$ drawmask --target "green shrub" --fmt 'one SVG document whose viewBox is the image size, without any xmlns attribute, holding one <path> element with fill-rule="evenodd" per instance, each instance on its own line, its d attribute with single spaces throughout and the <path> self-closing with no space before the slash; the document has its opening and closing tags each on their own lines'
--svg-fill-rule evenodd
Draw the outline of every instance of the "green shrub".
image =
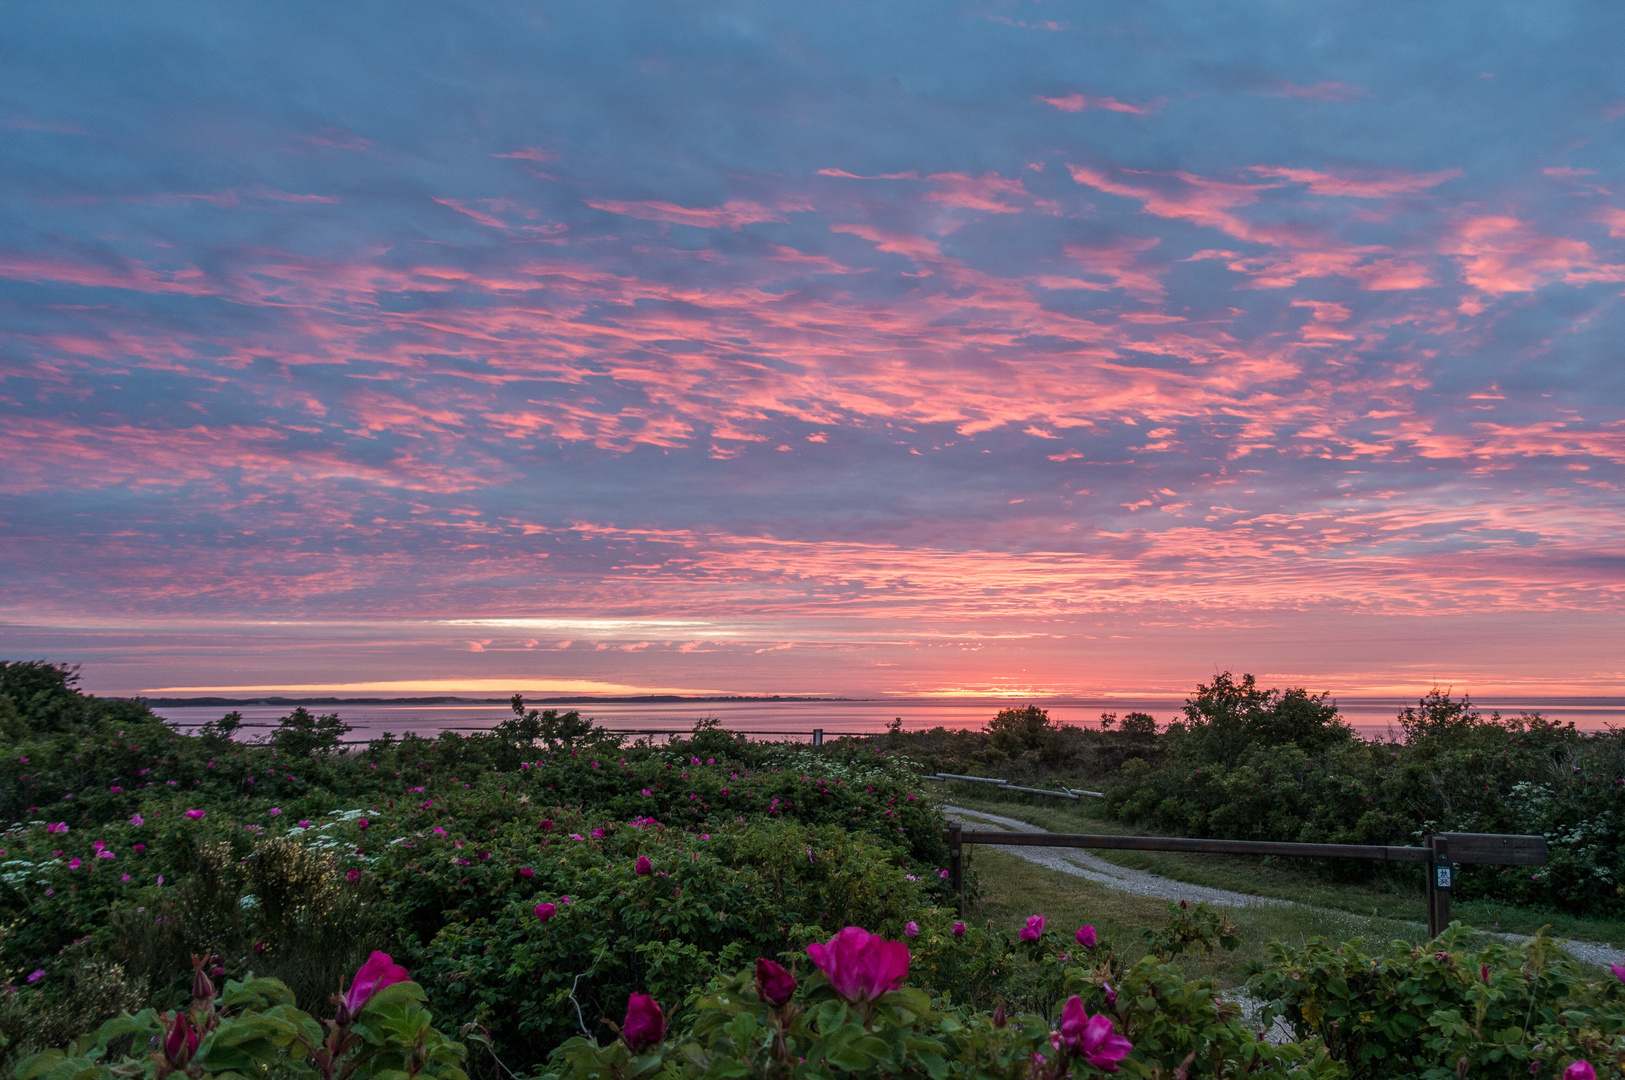
<svg viewBox="0 0 1625 1080">
<path fill-rule="evenodd" d="M 1625 732 L 1582 733 L 1532 714 L 1509 718 L 1479 713 L 1468 700 L 1437 689 L 1398 715 L 1405 742 L 1367 742 L 1353 738 L 1325 699 L 1297 690 L 1259 690 L 1250 676 L 1235 681 L 1225 672 L 1188 702 L 1186 719 L 1158 738 L 1157 762 L 1129 762 L 1105 794 L 1109 813 L 1164 834 L 1325 843 L 1414 844 L 1434 832 L 1482 832 L 1544 835 L 1550 860 L 1544 867 L 1465 867 L 1458 878 L 1459 897 L 1490 896 L 1577 912 L 1620 902 L 1625 886 Z M 1341 860 L 1325 865 L 1327 875 L 1417 874 L 1417 870 Z"/>
<path fill-rule="evenodd" d="M 1255 963 L 1249 990 L 1268 1003 L 1268 1014 L 1284 1016 L 1299 1039 L 1320 1039 L 1355 1080 L 1403 1080 L 1463 1076 L 1525 1080 L 1530 1077 L 1559 1077 L 1574 1060 L 1588 1060 L 1603 1073 L 1616 1076 L 1625 1071 L 1625 986 L 1620 979 L 1582 966 L 1542 935 L 1517 945 L 1495 944 L 1476 950 L 1464 947 L 1469 935 L 1458 923 L 1428 945 L 1399 942 L 1369 954 L 1359 938 L 1339 945 L 1315 939 L 1300 947 L 1275 942 L 1263 963 Z"/>
</svg>

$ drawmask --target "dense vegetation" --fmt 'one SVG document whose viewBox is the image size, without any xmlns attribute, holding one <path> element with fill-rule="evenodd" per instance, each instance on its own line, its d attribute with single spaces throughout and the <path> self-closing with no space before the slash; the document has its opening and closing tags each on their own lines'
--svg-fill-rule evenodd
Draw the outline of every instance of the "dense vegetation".
<svg viewBox="0 0 1625 1080">
<path fill-rule="evenodd" d="M 1573 913 L 1620 905 L 1625 897 L 1625 731 L 1584 732 L 1528 713 L 1509 718 L 1475 709 L 1470 700 L 1437 688 L 1397 715 L 1393 741 L 1365 741 L 1342 720 L 1332 699 L 1300 689 L 1263 689 L 1250 677 L 1222 673 L 1187 700 L 1183 716 L 1157 732 L 1151 717 L 1133 713 L 1104 731 L 1057 725 L 1038 707 L 1005 710 L 984 732 L 894 732 L 882 740 L 930 769 L 1104 788 L 1108 812 L 1122 821 L 1166 835 L 1335 843 L 1414 844 L 1435 831 L 1542 834 L 1549 842 L 1550 862 L 1544 867 L 1463 867 L 1457 892 Z M 1329 875 L 1416 874 L 1414 869 L 1346 861 L 1326 865 Z"/>
<path fill-rule="evenodd" d="M 0 976 L 30 989 L 38 1007 L 0 1015 L 0 1036 L 58 1042 L 80 1031 L 90 1012 L 119 1010 L 147 994 L 164 1004 L 188 993 L 191 954 L 219 953 L 227 977 L 277 976 L 304 1002 L 317 1001 L 374 948 L 389 951 L 411 965 L 441 1007 L 460 1021 L 481 1019 L 504 1051 L 535 1061 L 577 1026 L 570 993 L 590 1017 L 608 1015 L 635 989 L 673 997 L 759 954 L 776 955 L 854 920 L 899 934 L 907 918 L 925 918 L 946 895 L 940 817 L 920 799 L 910 768 L 886 754 L 831 754 L 746 742 L 707 725 L 669 747 L 626 746 L 570 713 L 522 711 L 490 733 L 378 740 L 344 753 L 342 722 L 296 709 L 262 745 L 234 741 L 232 716 L 195 737 L 179 734 L 137 703 L 103 701 L 76 691 L 73 670 L 39 663 L 0 666 L 0 708 L 11 736 L 0 759 L 0 814 L 14 823 L 0 842 Z"/>
<path fill-rule="evenodd" d="M 1458 892 L 1572 911 L 1622 903 L 1625 878 L 1625 731 L 1589 733 L 1530 714 L 1507 718 L 1483 712 L 1437 688 L 1398 715 L 1399 741 L 1366 742 L 1339 719 L 1334 702 L 1301 690 L 1262 690 L 1249 675 L 1237 681 L 1225 672 L 1187 701 L 1185 716 L 1158 737 L 1155 754 L 1127 764 L 1108 794 L 1108 806 L 1118 817 L 1170 835 L 1408 845 L 1435 831 L 1537 834 L 1547 838 L 1551 857 L 1545 867 L 1464 867 Z"/>
<path fill-rule="evenodd" d="M 0 1059 L 21 1060 L 21 1080 L 268 1076 L 377 1079 L 554 1074 L 561 1078 L 779 1076 L 1059 1077 L 1122 1070 L 1137 1076 L 1588 1076 L 1580 1065 L 1618 1077 L 1625 1052 L 1625 983 L 1581 968 L 1543 942 L 1473 952 L 1460 936 L 1366 953 L 1361 942 L 1280 947 L 1254 973 L 1251 992 L 1292 1026 L 1294 1039 L 1276 1047 L 1209 983 L 1183 977 L 1179 956 L 1232 944 L 1229 925 L 1208 911 L 1171 909 L 1168 926 L 1148 929 L 1135 962 L 1084 930 L 964 924 L 947 896 L 940 818 L 925 802 L 912 756 L 970 753 L 1030 771 L 1125 760 L 1113 809 L 1169 830 L 1334 840 L 1365 818 L 1409 804 L 1344 784 L 1355 761 L 1431 795 L 1457 817 L 1413 822 L 1442 828 L 1492 824 L 1455 792 L 1493 767 L 1512 775 L 1548 758 L 1565 766 L 1615 744 L 1529 718 L 1503 722 L 1437 693 L 1406 717 L 1406 743 L 1372 747 L 1353 739 L 1326 700 L 1222 678 L 1193 697 L 1184 722 L 1159 735 L 1143 716 L 1107 733 L 1057 729 L 1038 708 L 1009 710 L 977 736 L 891 735 L 821 748 L 748 743 L 706 723 L 670 746 L 628 745 L 575 714 L 523 709 L 489 733 L 379 739 L 346 749 L 342 719 L 295 709 L 264 743 L 243 743 L 234 715 L 187 737 L 135 703 L 82 695 L 69 667 L 0 663 L 0 813 L 13 823 L 0 842 Z M 357 970 L 389 971 L 396 986 L 368 1006 Z M 1289 768 L 1266 793 L 1260 769 Z M 859 950 L 832 967 L 842 939 Z"/>
</svg>

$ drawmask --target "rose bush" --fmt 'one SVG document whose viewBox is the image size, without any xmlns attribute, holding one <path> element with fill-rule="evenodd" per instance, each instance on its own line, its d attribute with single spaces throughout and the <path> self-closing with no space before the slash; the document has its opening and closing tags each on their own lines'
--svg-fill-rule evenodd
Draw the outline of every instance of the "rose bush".
<svg viewBox="0 0 1625 1080">
<path fill-rule="evenodd" d="M 1396 943 L 1368 953 L 1363 940 L 1335 943 L 1315 939 L 1301 946 L 1272 943 L 1265 961 L 1256 964 L 1248 989 L 1267 1004 L 1268 1014 L 1284 1016 L 1299 1037 L 1320 1039 L 1355 1078 L 1431 1078 L 1451 1075 L 1520 1080 L 1530 1077 L 1566 1077 L 1577 1062 L 1598 1075 L 1625 1075 L 1625 983 L 1614 973 L 1587 968 L 1540 934 L 1526 943 L 1468 947 L 1470 934 L 1457 924 L 1430 944 Z"/>
<path fill-rule="evenodd" d="M 355 976 L 347 993 L 333 995 L 334 1016 L 322 1022 L 296 1008 L 288 988 L 276 980 L 251 977 L 227 984 L 218 994 L 208 971 L 213 959 L 195 956 L 192 995 L 187 1006 L 168 1013 L 152 1008 L 117 1016 L 66 1049 L 44 1050 L 20 1062 L 13 1072 L 15 1080 L 160 1080 L 177 1074 L 193 1080 L 216 1077 L 226 1080 L 269 1073 L 301 1080 L 468 1080 L 461 1067 L 466 1050 L 436 1029 L 422 989 L 386 955 L 376 952 Z"/>
<path fill-rule="evenodd" d="M 968 1007 L 904 984 L 915 963 L 906 944 L 848 926 L 804 951 L 814 969 L 800 981 L 765 957 L 755 967 L 712 982 L 696 999 L 680 1027 L 669 1029 L 661 1042 L 626 1035 L 631 1019 L 618 1039 L 572 1038 L 553 1053 L 546 1076 L 555 1080 L 603 1080 L 639 1077 L 687 1078 L 743 1076 L 817 1078 L 853 1077 L 1008 1078 L 1016 1080 L 1055 1080 L 1120 1072 L 1134 1077 L 1215 1075 L 1329 1079 L 1343 1074 L 1312 1035 L 1304 1043 L 1273 1046 L 1231 1006 L 1220 1003 L 1211 982 L 1185 980 L 1176 966 L 1153 956 L 1127 965 L 1103 942 L 1084 964 L 1062 964 L 1055 972 L 1066 998 L 1052 1014 Z M 1037 939 L 1043 948 L 1062 948 L 1058 934 Z"/>
</svg>

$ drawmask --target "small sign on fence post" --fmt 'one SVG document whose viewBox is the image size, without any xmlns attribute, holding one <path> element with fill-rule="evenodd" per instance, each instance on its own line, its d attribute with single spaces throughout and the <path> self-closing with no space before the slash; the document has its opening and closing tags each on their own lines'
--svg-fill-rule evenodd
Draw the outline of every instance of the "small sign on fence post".
<svg viewBox="0 0 1625 1080">
<path fill-rule="evenodd" d="M 1453 868 L 1450 861 L 1449 840 L 1443 835 L 1433 835 L 1426 842 L 1429 852 L 1427 891 L 1427 915 L 1429 937 L 1435 937 L 1449 926 Z"/>
<path fill-rule="evenodd" d="M 1456 864 L 1545 865 L 1549 854 L 1546 839 L 1537 835 L 1452 833 L 1429 836 L 1421 846 L 1362 845 L 1230 840 L 1200 838 L 1012 832 L 964 828 L 956 823 L 943 833 L 950 845 L 950 872 L 956 891 L 962 891 L 961 856 L 965 844 L 1182 852 L 1309 858 L 1354 858 L 1390 862 L 1426 863 L 1426 915 L 1430 936 L 1436 936 L 1450 925 L 1450 900 Z"/>
</svg>

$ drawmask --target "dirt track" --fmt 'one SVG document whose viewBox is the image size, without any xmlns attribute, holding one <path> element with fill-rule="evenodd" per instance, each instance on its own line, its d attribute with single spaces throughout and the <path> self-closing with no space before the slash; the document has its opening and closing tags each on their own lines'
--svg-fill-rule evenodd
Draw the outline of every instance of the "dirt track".
<svg viewBox="0 0 1625 1080">
<path fill-rule="evenodd" d="M 1253 895 L 1181 882 L 1144 871 L 1118 866 L 1080 849 L 1014 846 L 1000 849 L 1048 868 L 1083 878 L 1111 888 L 1144 896 L 1230 907 L 1272 906 L 1301 906 L 1292 901 Z M 1015 832 L 1043 833 L 1049 830 L 1011 818 L 945 804 L 943 811 L 950 820 L 966 824 L 992 823 Z M 1625 951 L 1606 945 L 1566 940 L 1560 946 L 1578 959 L 1595 964 L 1625 963 Z M 1511 941 L 1526 940 L 1518 935 L 1497 935 Z"/>
</svg>

